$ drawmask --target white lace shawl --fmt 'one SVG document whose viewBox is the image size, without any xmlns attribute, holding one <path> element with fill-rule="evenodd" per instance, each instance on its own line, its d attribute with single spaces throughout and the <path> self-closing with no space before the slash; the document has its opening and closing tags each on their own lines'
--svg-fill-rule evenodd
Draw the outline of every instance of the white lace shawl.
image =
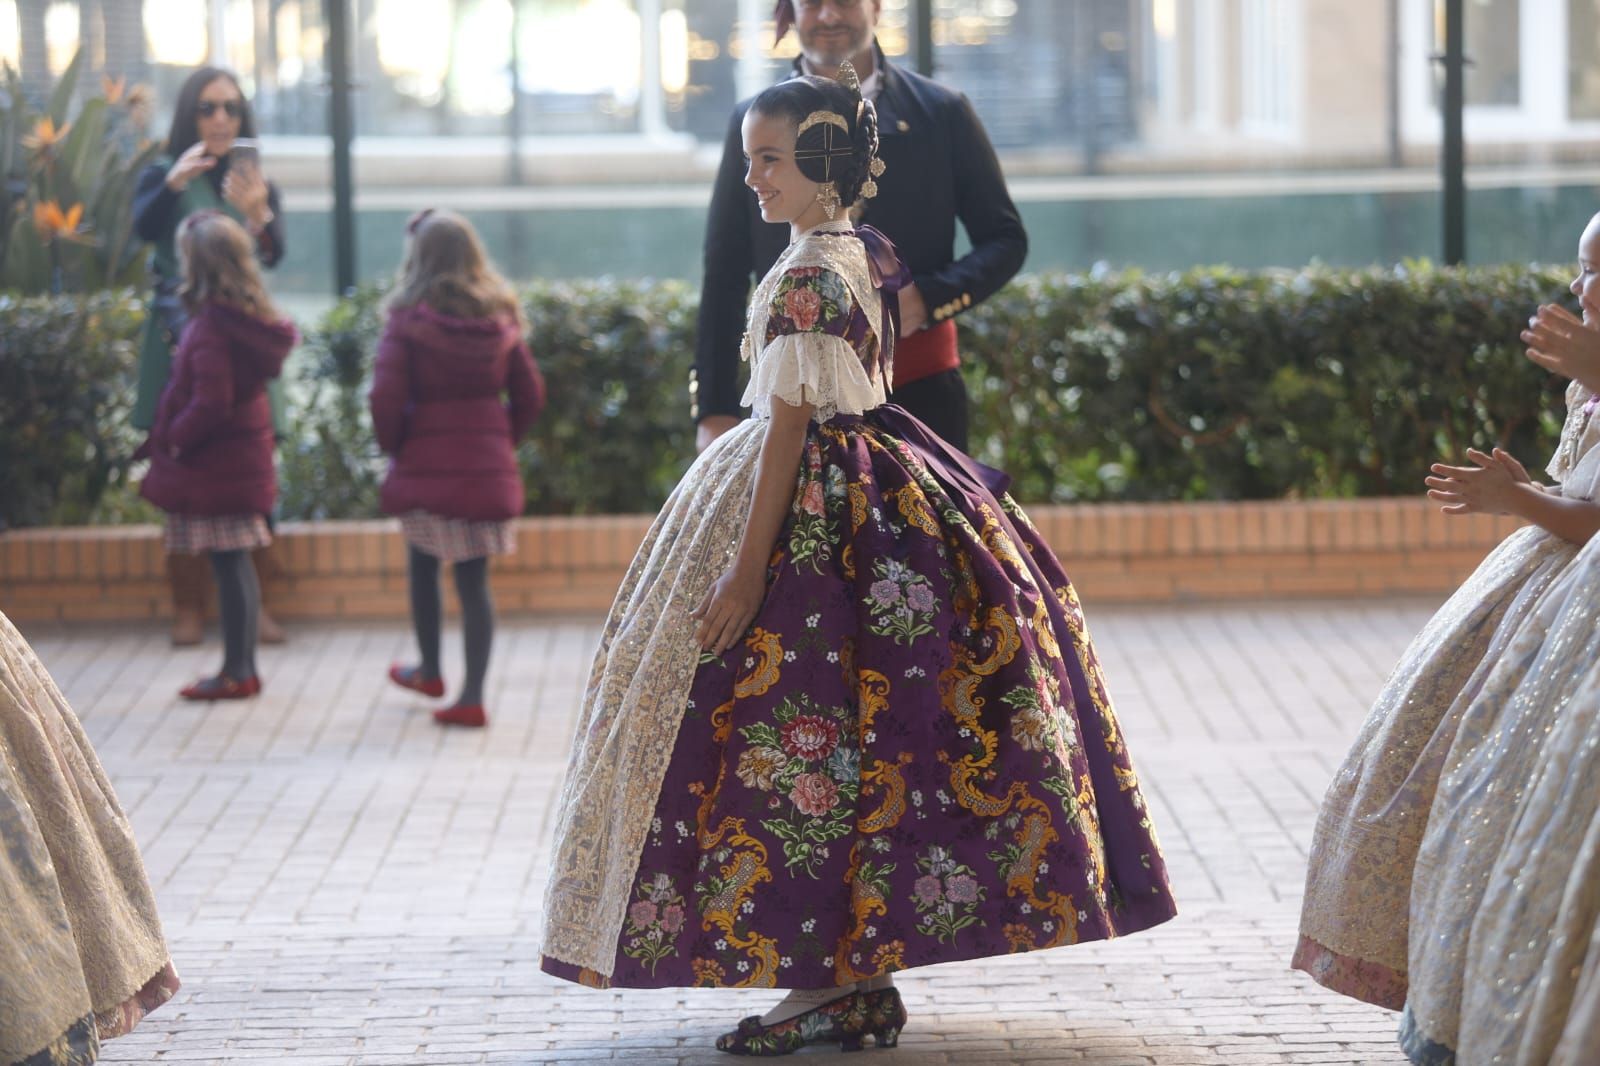
<svg viewBox="0 0 1600 1066">
<path fill-rule="evenodd" d="M 886 387 L 879 374 L 870 375 L 852 346 L 842 337 L 818 331 L 783 334 L 757 351 L 758 338 L 765 338 L 773 298 L 784 275 L 793 268 L 817 267 L 835 274 L 843 283 L 849 298 L 864 312 L 875 337 L 882 337 L 886 322 L 878 290 L 873 286 L 865 252 L 859 242 L 817 235 L 849 231 L 850 223 L 843 220 L 815 227 L 790 246 L 755 289 L 740 356 L 753 364 L 750 383 L 741 401 L 758 418 L 769 418 L 773 396 L 795 406 L 805 403 L 815 405 L 815 421 L 824 422 L 839 414 L 861 414 L 886 402 Z"/>
<path fill-rule="evenodd" d="M 1589 408 L 1588 403 L 1594 394 L 1574 380 L 1566 391 L 1567 417 L 1557 449 L 1545 472 L 1559 483 L 1558 492 L 1565 497 L 1592 500 L 1600 495 L 1600 445 L 1600 412 Z"/>
</svg>

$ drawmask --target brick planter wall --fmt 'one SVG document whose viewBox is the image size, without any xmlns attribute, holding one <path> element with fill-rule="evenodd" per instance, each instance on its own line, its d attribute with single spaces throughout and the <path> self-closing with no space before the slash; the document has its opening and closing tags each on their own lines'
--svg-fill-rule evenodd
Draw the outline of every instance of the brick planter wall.
<svg viewBox="0 0 1600 1066">
<path fill-rule="evenodd" d="M 1449 518 L 1420 498 L 1346 501 L 1035 506 L 1029 512 L 1060 556 L 1086 602 L 1166 602 L 1182 600 L 1447 593 L 1518 523 L 1494 517 Z M 33 528 L 0 534 L 0 610 L 17 621 L 142 620 L 165 618 L 170 612 L 159 526 Z M 283 523 L 275 549 L 280 573 L 265 576 L 268 603 L 285 618 L 404 618 L 407 612 L 405 550 L 395 521 Z M 591 613 L 607 609 L 651 515 L 519 519 L 517 555 L 495 560 L 492 573 L 497 605 L 502 612 Z"/>
</svg>

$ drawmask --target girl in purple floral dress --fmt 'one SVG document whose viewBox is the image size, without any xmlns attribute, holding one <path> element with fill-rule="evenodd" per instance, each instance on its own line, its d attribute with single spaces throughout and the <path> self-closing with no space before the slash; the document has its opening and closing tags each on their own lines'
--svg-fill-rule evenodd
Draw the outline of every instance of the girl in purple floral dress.
<svg viewBox="0 0 1600 1066">
<path fill-rule="evenodd" d="M 1051 551 L 1005 491 L 1005 478 L 953 449 L 885 398 L 895 332 L 893 293 L 906 278 L 886 239 L 836 214 L 876 192 L 876 116 L 852 85 L 802 76 L 761 93 L 743 124 L 749 184 L 769 222 L 789 222 L 795 239 L 754 293 L 744 345 L 754 417 L 721 437 L 691 467 L 647 535 L 615 601 L 593 666 L 560 809 L 542 946 L 545 971 L 596 987 L 769 987 L 795 990 L 769 1014 L 744 1020 L 717 1045 L 739 1054 L 784 1054 L 816 1040 L 893 1045 L 907 1016 L 888 975 L 911 967 L 1109 938 L 1154 926 L 1175 914 L 1164 865 L 1074 590 Z"/>
</svg>

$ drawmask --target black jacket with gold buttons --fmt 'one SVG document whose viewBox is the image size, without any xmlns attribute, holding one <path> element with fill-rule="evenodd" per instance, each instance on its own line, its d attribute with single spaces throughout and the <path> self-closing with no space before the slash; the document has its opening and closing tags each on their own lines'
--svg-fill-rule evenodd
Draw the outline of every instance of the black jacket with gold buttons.
<svg viewBox="0 0 1600 1066">
<path fill-rule="evenodd" d="M 961 93 L 885 61 L 880 49 L 877 57 L 884 79 L 876 101 L 885 173 L 878 179 L 879 195 L 866 203 L 863 220 L 887 234 L 910 269 L 933 322 L 949 318 L 982 302 L 1016 274 L 1027 255 L 1027 235 L 1006 187 L 995 152 L 969 101 Z M 744 101 L 733 114 L 709 209 L 692 391 L 693 419 L 739 413 L 739 349 L 752 282 L 765 274 L 790 241 L 789 225 L 763 222 L 753 193 L 745 186 L 741 123 L 751 101 Z M 954 254 L 958 218 L 973 248 L 958 260 Z"/>
</svg>

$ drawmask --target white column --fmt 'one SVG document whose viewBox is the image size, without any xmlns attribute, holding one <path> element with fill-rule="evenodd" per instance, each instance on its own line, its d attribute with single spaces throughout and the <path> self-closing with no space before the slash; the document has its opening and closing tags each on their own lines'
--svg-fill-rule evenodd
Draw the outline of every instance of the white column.
<svg viewBox="0 0 1600 1066">
<path fill-rule="evenodd" d="M 209 52 L 209 62 L 211 66 L 227 67 L 226 26 L 227 0 L 209 0 L 208 8 Z M 246 75 L 250 72 L 240 72 Z"/>
<path fill-rule="evenodd" d="M 660 28 L 662 9 L 661 0 L 637 0 L 641 31 L 641 59 L 640 132 L 650 137 L 660 137 L 668 132 L 665 110 L 665 97 L 662 83 L 661 38 Z"/>
<path fill-rule="evenodd" d="M 1224 38 L 1221 6 L 1218 0 L 1194 0 L 1191 17 L 1193 21 L 1192 34 L 1193 122 L 1195 129 L 1210 132 L 1222 129 L 1223 91 L 1223 50 Z"/>
<path fill-rule="evenodd" d="M 736 70 L 736 94 L 739 100 L 749 99 L 766 87 L 768 82 L 765 53 L 767 24 L 773 5 L 766 0 L 738 0 L 737 27 L 741 48 Z"/>
<path fill-rule="evenodd" d="M 1524 0 L 1519 6 L 1519 68 L 1522 108 L 1525 127 L 1530 133 L 1557 136 L 1565 132 L 1569 122 L 1570 110 L 1568 30 L 1568 5 L 1564 3 L 1541 3 Z"/>
</svg>

